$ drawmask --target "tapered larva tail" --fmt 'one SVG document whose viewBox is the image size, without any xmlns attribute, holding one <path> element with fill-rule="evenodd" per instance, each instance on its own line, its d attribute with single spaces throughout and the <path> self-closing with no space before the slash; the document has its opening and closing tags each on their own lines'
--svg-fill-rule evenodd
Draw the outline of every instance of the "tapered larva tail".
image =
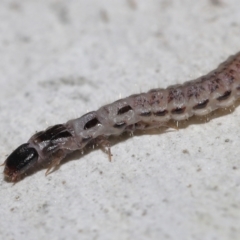
<svg viewBox="0 0 240 240">
<path fill-rule="evenodd" d="M 44 131 L 36 133 L 30 138 L 28 142 L 19 147 L 6 159 L 4 173 L 6 177 L 13 181 L 17 181 L 31 166 L 48 161 L 51 163 L 47 172 L 52 168 L 56 167 L 67 154 L 76 150 L 82 149 L 88 144 L 95 142 L 107 148 L 110 157 L 110 146 L 106 138 L 112 135 L 119 135 L 127 130 L 131 132 L 137 129 L 155 128 L 163 126 L 171 119 L 179 121 L 186 119 L 194 115 L 201 116 L 208 114 L 216 109 L 230 106 L 240 95 L 240 53 L 237 53 L 219 66 L 219 67 L 208 74 L 199 78 L 180 85 L 171 86 L 166 89 L 153 89 L 146 93 L 136 94 L 104 106 L 96 111 L 90 112 L 77 119 L 71 120 L 66 123 L 53 126 Z"/>
</svg>

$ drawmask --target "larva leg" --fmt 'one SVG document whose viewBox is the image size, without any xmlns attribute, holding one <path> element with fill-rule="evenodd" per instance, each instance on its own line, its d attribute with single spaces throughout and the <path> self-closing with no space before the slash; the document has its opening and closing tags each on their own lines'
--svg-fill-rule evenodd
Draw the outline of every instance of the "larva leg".
<svg viewBox="0 0 240 240">
<path fill-rule="evenodd" d="M 96 145 L 99 145 L 103 152 L 106 152 L 104 153 L 108 154 L 109 161 L 111 162 L 112 158 L 111 150 L 111 146 L 110 143 L 107 138 L 102 136 L 103 137 L 98 137 L 96 140 Z"/>
<path fill-rule="evenodd" d="M 165 128 L 170 129 L 178 131 L 179 130 L 178 123 L 177 125 L 172 122 L 168 122 L 170 123 L 165 123 L 167 124 L 162 127 L 167 127 Z"/>
<path fill-rule="evenodd" d="M 46 172 L 45 171 L 45 176 L 46 176 L 51 173 L 58 169 L 60 165 L 61 160 L 66 156 L 66 153 L 62 150 L 61 149 L 57 151 L 52 157 L 53 159 L 50 164 Z"/>
</svg>

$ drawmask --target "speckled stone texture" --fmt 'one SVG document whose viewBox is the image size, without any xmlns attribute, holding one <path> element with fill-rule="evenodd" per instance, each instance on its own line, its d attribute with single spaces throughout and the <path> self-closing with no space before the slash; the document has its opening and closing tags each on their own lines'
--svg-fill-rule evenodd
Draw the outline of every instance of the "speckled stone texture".
<svg viewBox="0 0 240 240">
<path fill-rule="evenodd" d="M 1 0 L 0 7 L 0 147 L 1 164 L 12 150 L 29 139 L 32 134 L 54 124 L 61 123 L 80 116 L 103 105 L 128 95 L 147 91 L 153 88 L 179 84 L 207 73 L 231 55 L 239 51 L 240 19 L 239 0 L 205 0 L 201 1 L 181 0 L 71 0 L 34 0 Z M 70 239 L 125 240 L 140 239 L 207 240 L 240 240 L 240 154 L 239 141 L 240 108 L 236 102 L 236 109 L 232 108 L 211 115 L 206 118 L 195 118 L 179 125 L 179 130 L 171 129 L 165 132 L 154 131 L 132 136 L 124 136 L 112 140 L 112 162 L 108 161 L 107 155 L 98 149 L 87 149 L 83 154 L 79 153 L 73 155 L 62 164 L 59 170 L 45 177 L 45 170 L 40 170 L 14 185 L 5 181 L 2 174 L 0 178 L 0 239 Z"/>
</svg>

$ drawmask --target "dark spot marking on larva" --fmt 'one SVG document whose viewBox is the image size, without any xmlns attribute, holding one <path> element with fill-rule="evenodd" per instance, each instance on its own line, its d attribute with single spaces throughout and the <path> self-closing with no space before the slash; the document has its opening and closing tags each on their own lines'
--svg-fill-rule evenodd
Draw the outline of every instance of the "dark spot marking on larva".
<svg viewBox="0 0 240 240">
<path fill-rule="evenodd" d="M 149 104 L 151 105 L 155 104 L 159 105 L 160 104 L 160 100 L 164 99 L 163 98 L 163 92 L 159 91 L 157 93 L 157 91 L 155 92 L 150 92 Z"/>
<path fill-rule="evenodd" d="M 135 104 L 133 105 L 138 106 L 144 107 L 147 103 L 149 103 L 147 98 L 144 96 L 139 96 L 135 98 Z"/>
<path fill-rule="evenodd" d="M 86 130 L 96 126 L 96 125 L 101 123 L 99 121 L 96 117 L 92 119 L 87 122 L 84 127 L 84 130 Z"/>
<path fill-rule="evenodd" d="M 141 123 L 138 123 L 138 122 L 134 124 L 134 128 L 136 129 L 141 128 L 142 124 L 141 126 Z"/>
<path fill-rule="evenodd" d="M 157 116 L 164 116 L 169 112 L 167 110 L 164 110 L 160 111 L 154 112 L 154 115 Z"/>
<path fill-rule="evenodd" d="M 194 96 L 195 97 L 197 98 L 198 97 L 202 94 L 201 93 L 205 91 L 205 88 L 199 84 L 195 84 L 197 85 L 191 85 L 187 88 L 187 92 L 186 94 L 188 99 L 189 99 Z"/>
<path fill-rule="evenodd" d="M 179 107 L 181 108 L 178 107 L 174 109 L 170 112 L 173 114 L 180 114 L 184 113 L 184 112 L 186 108 L 187 107 Z"/>
<path fill-rule="evenodd" d="M 127 105 L 128 106 L 125 106 L 119 109 L 117 115 L 120 115 L 125 113 L 131 110 L 132 110 L 131 106 Z"/>
<path fill-rule="evenodd" d="M 230 97 L 231 93 L 231 91 L 226 91 L 223 95 L 217 98 L 218 101 L 222 101 L 228 99 Z"/>
<path fill-rule="evenodd" d="M 238 63 L 237 62 L 236 66 L 239 70 L 240 68 L 240 64 Z"/>
<path fill-rule="evenodd" d="M 169 92 L 168 99 L 168 103 L 170 103 L 174 98 L 174 100 L 180 102 L 181 100 L 182 102 L 184 98 L 184 94 L 182 90 L 183 89 L 177 88 L 173 88 L 171 89 L 170 87 Z"/>
<path fill-rule="evenodd" d="M 202 109 L 206 107 L 209 101 L 208 99 L 206 100 L 205 100 L 199 103 L 192 108 L 196 110 L 198 109 Z"/>
<path fill-rule="evenodd" d="M 224 66 L 221 68 L 221 72 L 223 72 L 227 70 L 227 68 L 228 67 Z"/>
<path fill-rule="evenodd" d="M 154 101 L 157 99 L 157 93 L 155 92 L 153 93 L 151 93 L 151 100 Z"/>
<path fill-rule="evenodd" d="M 144 116 L 145 117 L 146 116 L 147 117 L 151 116 L 152 113 L 150 111 L 147 111 L 140 113 L 140 116 Z"/>
<path fill-rule="evenodd" d="M 123 122 L 119 122 L 114 124 L 113 127 L 116 128 L 121 128 L 127 125 L 126 124 L 123 120 Z"/>
<path fill-rule="evenodd" d="M 170 103 L 174 98 L 173 90 L 170 90 L 169 92 L 168 99 L 168 103 Z"/>
<path fill-rule="evenodd" d="M 233 75 L 237 72 L 235 70 L 231 69 L 230 68 L 229 72 L 232 76 Z"/>
<path fill-rule="evenodd" d="M 235 72 L 236 71 L 232 70 L 231 69 L 230 74 L 226 73 L 227 80 L 229 85 L 233 84 L 235 79 L 234 76 L 232 76 Z M 231 71 L 234 71 L 234 73 L 231 73 Z"/>
<path fill-rule="evenodd" d="M 103 109 L 107 112 L 105 113 L 109 114 L 109 109 L 107 107 L 103 107 Z"/>
<path fill-rule="evenodd" d="M 207 81 L 207 77 L 206 76 L 202 76 L 200 82 L 203 83 L 206 81 Z"/>
<path fill-rule="evenodd" d="M 208 86 L 211 93 L 217 90 L 219 87 L 221 81 L 218 77 L 218 79 L 214 79 L 210 80 Z"/>
</svg>

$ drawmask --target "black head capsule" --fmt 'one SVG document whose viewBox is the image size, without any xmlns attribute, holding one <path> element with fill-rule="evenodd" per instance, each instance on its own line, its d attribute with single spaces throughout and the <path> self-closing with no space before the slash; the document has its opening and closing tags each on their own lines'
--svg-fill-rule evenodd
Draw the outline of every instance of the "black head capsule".
<svg viewBox="0 0 240 240">
<path fill-rule="evenodd" d="M 36 162 L 38 158 L 38 154 L 37 152 L 34 148 L 30 147 L 28 143 L 26 143 L 21 145 L 9 155 L 5 162 L 5 166 L 4 173 L 5 177 L 10 179 L 12 182 L 17 181 L 20 176 L 31 166 Z"/>
</svg>

